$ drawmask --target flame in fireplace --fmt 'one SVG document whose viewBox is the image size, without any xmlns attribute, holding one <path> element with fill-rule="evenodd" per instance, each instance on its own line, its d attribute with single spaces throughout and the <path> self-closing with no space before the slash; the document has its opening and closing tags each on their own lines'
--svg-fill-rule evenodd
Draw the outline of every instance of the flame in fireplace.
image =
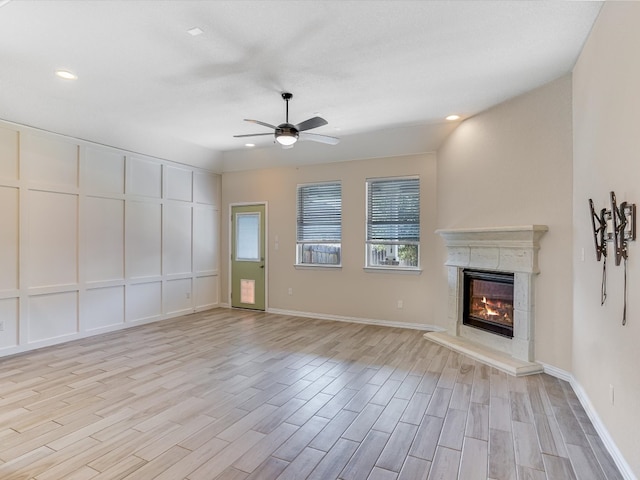
<svg viewBox="0 0 640 480">
<path fill-rule="evenodd" d="M 486 298 L 486 297 L 483 296 L 482 302 L 484 305 L 485 310 L 487 315 L 492 316 L 497 316 L 501 315 L 497 311 L 492 309 L 489 305 L 490 305 Z"/>
</svg>

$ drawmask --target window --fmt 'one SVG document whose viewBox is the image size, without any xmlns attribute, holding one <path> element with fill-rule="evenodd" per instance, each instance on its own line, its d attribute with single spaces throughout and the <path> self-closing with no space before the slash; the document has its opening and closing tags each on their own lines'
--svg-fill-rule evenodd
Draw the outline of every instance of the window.
<svg viewBox="0 0 640 480">
<path fill-rule="evenodd" d="M 399 177 L 391 178 L 367 179 L 367 219 L 366 232 L 367 256 L 366 267 L 418 269 L 419 265 L 420 219 L 420 185 L 418 177 Z"/>
<path fill-rule="evenodd" d="M 299 185 L 297 189 L 297 255 L 296 264 L 301 265 L 341 265 L 341 217 L 342 203 L 340 182 L 331 182 Z"/>
</svg>

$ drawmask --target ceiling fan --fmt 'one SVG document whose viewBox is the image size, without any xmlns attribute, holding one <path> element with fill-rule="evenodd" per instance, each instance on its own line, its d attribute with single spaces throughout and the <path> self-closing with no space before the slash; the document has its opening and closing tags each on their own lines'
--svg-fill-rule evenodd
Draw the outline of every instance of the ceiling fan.
<svg viewBox="0 0 640 480">
<path fill-rule="evenodd" d="M 249 119 L 244 119 L 245 121 L 261 125 L 273 129 L 274 131 L 275 140 L 285 148 L 292 148 L 298 139 L 303 140 L 308 140 L 333 145 L 337 144 L 340 140 L 336 137 L 311 133 L 306 131 L 329 124 L 326 120 L 318 116 L 310 118 L 296 125 L 289 123 L 288 113 L 288 103 L 293 95 L 288 92 L 283 92 L 281 95 L 286 104 L 286 118 L 285 123 L 275 126 L 261 121 Z M 271 133 L 259 133 L 253 134 L 234 135 L 236 138 L 273 135 Z"/>
</svg>

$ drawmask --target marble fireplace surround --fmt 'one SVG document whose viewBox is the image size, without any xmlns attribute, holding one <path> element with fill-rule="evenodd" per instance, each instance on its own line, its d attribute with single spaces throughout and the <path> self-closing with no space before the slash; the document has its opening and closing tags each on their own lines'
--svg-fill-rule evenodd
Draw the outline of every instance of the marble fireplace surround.
<svg viewBox="0 0 640 480">
<path fill-rule="evenodd" d="M 543 225 L 526 225 L 501 227 L 440 230 L 435 231 L 443 238 L 447 249 L 448 285 L 448 315 L 446 332 L 428 332 L 425 338 L 466 354 L 514 375 L 526 375 L 542 371 L 542 366 L 534 362 L 535 305 L 535 280 L 538 273 L 538 260 L 539 240 L 549 229 Z M 514 335 L 512 339 L 497 335 L 462 324 L 463 302 L 463 273 L 464 268 L 514 273 Z"/>
</svg>

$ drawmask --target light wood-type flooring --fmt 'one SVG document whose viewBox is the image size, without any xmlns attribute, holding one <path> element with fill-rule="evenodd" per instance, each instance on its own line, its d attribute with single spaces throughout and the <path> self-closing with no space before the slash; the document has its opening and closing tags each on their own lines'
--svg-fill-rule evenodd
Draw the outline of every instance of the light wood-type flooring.
<svg viewBox="0 0 640 480">
<path fill-rule="evenodd" d="M 441 479 L 617 479 L 621 477 L 568 383 L 544 374 L 514 378 L 426 340 L 419 331 L 223 309 L 216 310 L 145 325 L 0 359 L 0 479 L 74 480 L 93 479 L 195 480 L 294 479 L 396 480 Z"/>
</svg>

